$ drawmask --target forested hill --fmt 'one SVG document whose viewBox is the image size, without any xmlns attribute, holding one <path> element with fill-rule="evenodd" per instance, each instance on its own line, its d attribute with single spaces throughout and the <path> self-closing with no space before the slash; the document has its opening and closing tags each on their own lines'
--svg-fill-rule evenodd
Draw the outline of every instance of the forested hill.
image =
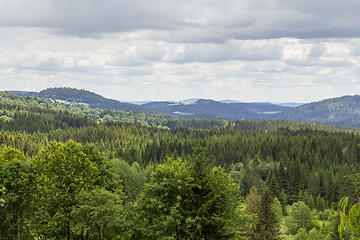
<svg viewBox="0 0 360 240">
<path fill-rule="evenodd" d="M 360 97 L 359 95 L 334 98 L 307 104 L 294 108 L 285 107 L 273 104 L 259 103 L 224 103 L 208 99 L 200 99 L 193 103 L 165 102 L 151 102 L 140 105 L 125 103 L 110 99 L 105 98 L 95 93 L 85 90 L 80 90 L 72 88 L 49 88 L 38 93 L 39 97 L 46 98 L 69 103 L 76 106 L 83 105 L 93 108 L 128 111 L 139 113 L 152 114 L 163 114 L 165 113 L 177 118 L 199 119 L 228 120 L 244 119 L 249 120 L 287 120 L 313 122 L 318 122 L 333 125 L 338 125 L 360 127 Z"/>
<path fill-rule="evenodd" d="M 88 104 L 91 108 L 95 108 L 115 110 L 131 111 L 135 112 L 152 113 L 157 113 L 157 111 L 133 104 L 125 103 L 120 102 L 116 100 L 105 98 L 102 96 L 92 92 L 83 89 L 79 90 L 74 88 L 66 88 L 60 87 L 62 88 L 50 88 L 40 91 L 38 95 L 40 97 L 46 98 L 50 98 L 54 100 L 63 100 L 67 102 L 80 104 Z"/>
<path fill-rule="evenodd" d="M 340 125 L 360 127 L 360 95 L 355 95 L 353 96 L 345 96 L 336 98 L 328 99 L 322 101 L 306 104 L 290 110 L 272 115 L 273 119 L 285 119 L 297 121 L 319 122 L 329 124 L 336 125 Z"/>
<path fill-rule="evenodd" d="M 196 129 L 218 129 L 225 128 L 230 129 L 258 131 L 264 132 L 276 130 L 280 128 L 287 128 L 291 130 L 298 130 L 308 128 L 315 130 L 334 132 L 360 132 L 359 128 L 325 125 L 327 124 L 282 120 L 260 120 L 256 121 L 244 120 L 206 119 L 211 117 L 211 115 L 202 114 L 186 115 L 186 118 L 175 118 L 170 115 L 164 114 L 155 114 L 139 113 L 128 111 L 101 109 L 93 109 L 87 106 L 69 105 L 58 103 L 45 98 L 41 98 L 37 96 L 15 94 L 15 93 L 0 92 L 0 129 L 5 130 L 19 130 L 29 132 L 44 132 L 58 128 L 65 129 L 72 127 L 82 127 L 104 122 L 128 122 L 138 124 L 147 127 L 153 127 L 171 129 L 182 127 Z"/>
<path fill-rule="evenodd" d="M 269 120 L 290 120 L 295 121 L 318 122 L 333 125 L 339 125 L 360 127 L 360 98 L 359 94 L 354 96 L 346 96 L 324 100 L 307 104 L 294 108 L 285 107 L 272 104 L 258 103 L 223 103 L 211 100 L 207 100 L 201 99 L 192 104 L 188 104 L 169 102 L 152 102 L 141 105 L 143 106 L 165 112 L 169 114 L 174 114 L 175 113 L 179 116 L 191 117 L 195 115 L 196 117 L 201 118 L 201 116 L 195 114 L 208 114 L 203 118 L 208 118 L 211 114 L 212 118 L 221 117 L 227 119 Z"/>
<path fill-rule="evenodd" d="M 186 116 L 190 116 L 200 114 L 204 114 L 212 116 L 219 116 L 223 118 L 232 119 L 255 119 L 260 118 L 261 114 L 249 110 L 243 109 L 231 104 L 223 103 L 217 101 L 206 99 L 201 99 L 192 104 L 188 104 L 169 102 L 152 102 L 141 105 L 143 106 L 161 111 L 170 114 L 174 114 Z"/>
<path fill-rule="evenodd" d="M 260 113 L 270 113 L 286 111 L 291 109 L 294 107 L 283 106 L 270 103 L 253 102 L 247 103 L 242 102 L 239 102 L 235 103 L 229 103 L 232 105 L 238 107 L 242 109 L 254 111 Z"/>
</svg>

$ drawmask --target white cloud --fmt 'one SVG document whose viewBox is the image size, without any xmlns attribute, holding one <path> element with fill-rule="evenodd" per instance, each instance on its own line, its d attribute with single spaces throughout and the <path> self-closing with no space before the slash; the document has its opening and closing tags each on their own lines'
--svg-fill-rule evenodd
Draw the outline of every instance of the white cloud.
<svg viewBox="0 0 360 240">
<path fill-rule="evenodd" d="M 2 89 L 40 90 L 47 87 L 66 86 L 88 89 L 109 97 L 122 100 L 177 100 L 197 97 L 218 99 L 233 99 L 243 101 L 312 101 L 341 95 L 358 93 L 359 85 L 358 76 L 360 72 L 360 3 L 351 0 L 331 1 L 241 0 L 181 0 L 151 0 L 117 1 L 81 0 L 71 1 L 39 0 L 17 1 L 0 2 L 0 80 Z"/>
</svg>

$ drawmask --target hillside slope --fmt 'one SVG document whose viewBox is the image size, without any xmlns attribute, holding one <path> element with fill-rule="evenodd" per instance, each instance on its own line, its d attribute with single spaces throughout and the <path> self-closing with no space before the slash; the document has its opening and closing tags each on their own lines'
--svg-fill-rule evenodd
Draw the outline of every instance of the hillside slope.
<svg viewBox="0 0 360 240">
<path fill-rule="evenodd" d="M 127 103 L 123 103 L 116 100 L 104 98 L 104 97 L 95 93 L 82 89 L 80 90 L 72 88 L 49 88 L 39 92 L 39 97 L 55 99 L 62 100 L 72 103 L 84 103 L 88 104 L 91 108 L 95 108 L 115 110 L 131 111 L 135 112 L 154 113 L 158 112 L 138 105 Z"/>
<path fill-rule="evenodd" d="M 230 104 L 223 103 L 212 100 L 201 99 L 196 101 L 196 102 L 192 104 L 188 104 L 168 102 L 153 102 L 141 105 L 143 106 L 164 112 L 170 114 L 174 114 L 186 116 L 204 114 L 207 116 L 218 116 L 229 119 L 253 119 L 260 118 L 261 114 L 252 111 L 239 108 Z"/>
<path fill-rule="evenodd" d="M 270 103 L 253 102 L 247 103 L 243 102 L 239 102 L 237 103 L 230 103 L 230 104 L 239 108 L 256 112 L 261 113 L 266 113 L 279 112 L 286 111 L 292 109 L 292 107 L 287 107 L 274 104 Z"/>
<path fill-rule="evenodd" d="M 336 98 L 328 99 L 322 101 L 306 104 L 296 108 L 287 111 L 271 115 L 272 119 L 284 119 L 298 121 L 303 121 L 318 122 L 335 125 L 340 125 L 360 127 L 360 95 L 355 95 L 353 96 L 344 96 Z"/>
</svg>

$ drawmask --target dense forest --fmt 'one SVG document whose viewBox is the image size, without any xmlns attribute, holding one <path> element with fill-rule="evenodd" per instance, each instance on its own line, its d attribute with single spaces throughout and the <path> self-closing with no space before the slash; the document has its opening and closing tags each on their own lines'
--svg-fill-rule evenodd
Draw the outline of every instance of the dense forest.
<svg viewBox="0 0 360 240">
<path fill-rule="evenodd" d="M 139 113 L 68 106 L 36 96 L 23 96 L 1 92 L 0 105 L 0 239 L 282 239 L 341 239 L 337 228 L 341 223 L 341 210 L 339 204 L 343 196 L 348 196 L 346 203 L 353 204 L 358 195 L 359 178 L 360 140 L 359 129 L 306 122 L 296 122 L 285 120 L 263 121 L 173 118 L 168 115 Z M 356 237 L 357 232 L 344 226 L 342 233 L 345 239 Z M 351 224 L 352 218 L 343 221 Z"/>
<path fill-rule="evenodd" d="M 131 111 L 149 113 L 154 113 L 158 112 L 151 109 L 144 108 L 145 107 L 127 103 L 120 102 L 116 100 L 110 99 L 105 98 L 95 93 L 82 89 L 81 90 L 70 88 L 49 88 L 39 92 L 37 95 L 42 98 L 46 98 L 56 100 L 64 100 L 72 104 L 79 103 L 88 105 L 92 108 L 95 108 L 115 110 Z"/>
<path fill-rule="evenodd" d="M 36 93 L 32 93 L 28 94 L 66 103 L 77 106 L 88 106 L 93 109 L 104 109 L 130 111 L 138 113 L 155 114 L 167 114 L 177 118 L 200 119 L 229 120 L 234 120 L 238 119 L 247 120 L 287 120 L 296 121 L 317 122 L 334 125 L 359 127 L 360 117 L 360 108 L 359 107 L 360 99 L 359 95 L 339 97 L 301 105 L 297 107 L 286 107 L 274 104 L 267 103 L 223 102 L 216 101 L 209 99 L 199 99 L 192 103 L 171 102 L 167 101 L 159 102 L 148 102 L 141 105 L 136 105 L 105 98 L 93 92 L 71 88 L 49 88 Z"/>
</svg>

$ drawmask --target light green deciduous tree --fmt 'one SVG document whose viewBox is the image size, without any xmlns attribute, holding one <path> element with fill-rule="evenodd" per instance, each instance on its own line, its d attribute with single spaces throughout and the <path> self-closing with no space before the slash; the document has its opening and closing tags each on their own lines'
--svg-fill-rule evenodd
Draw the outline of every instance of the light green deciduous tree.
<svg viewBox="0 0 360 240">
<path fill-rule="evenodd" d="M 169 159 L 165 164 L 158 165 L 152 174 L 150 182 L 145 185 L 144 192 L 138 203 L 139 214 L 143 225 L 139 228 L 142 233 L 142 239 L 230 239 L 236 236 L 244 225 L 244 217 L 241 215 L 239 207 L 241 199 L 240 195 L 241 191 L 237 184 L 232 183 L 231 179 L 221 168 L 217 168 L 210 169 L 205 166 L 206 159 L 200 153 L 192 158 L 192 164 L 186 161 Z"/>
</svg>

